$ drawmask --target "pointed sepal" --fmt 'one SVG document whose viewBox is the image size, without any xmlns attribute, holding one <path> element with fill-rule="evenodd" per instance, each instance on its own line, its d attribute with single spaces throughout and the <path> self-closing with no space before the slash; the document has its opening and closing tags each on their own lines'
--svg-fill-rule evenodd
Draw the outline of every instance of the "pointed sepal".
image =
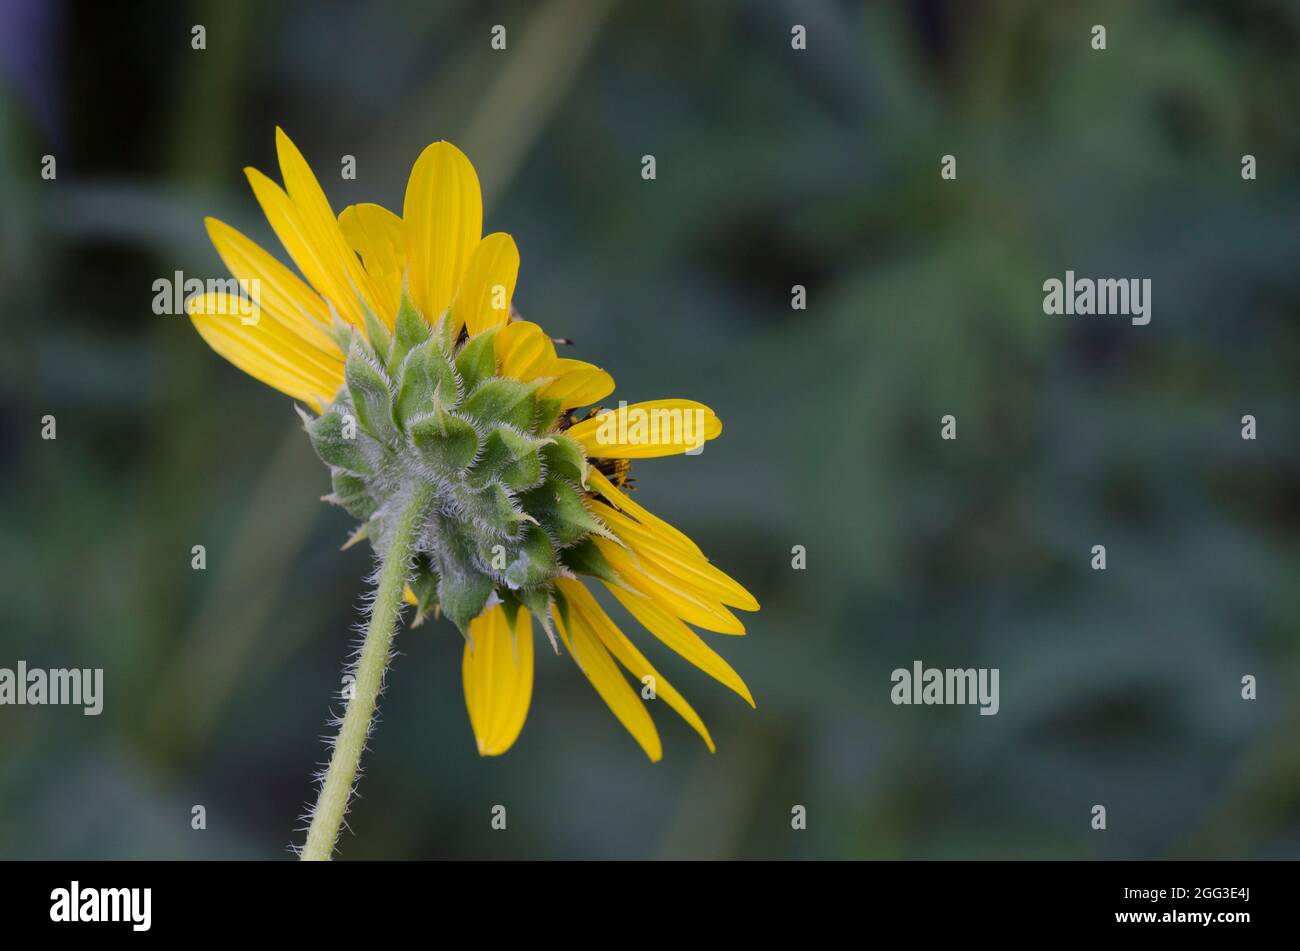
<svg viewBox="0 0 1300 951">
<path fill-rule="evenodd" d="M 363 429 L 382 443 L 390 446 L 396 439 L 397 433 L 392 416 L 393 382 L 372 351 L 354 336 L 352 347 L 345 364 L 345 379 L 356 415 Z"/>
<path fill-rule="evenodd" d="M 482 573 L 464 573 L 454 577 L 444 572 L 439 578 L 437 585 L 437 595 L 440 608 L 458 627 L 467 639 L 470 622 L 482 612 L 493 589 L 493 581 Z"/>
<path fill-rule="evenodd" d="M 374 312 L 363 302 L 362 305 L 364 323 L 370 347 L 382 364 L 388 364 L 393 341 L 392 336 L 386 326 Z"/>
<path fill-rule="evenodd" d="M 555 653 L 559 655 L 559 647 L 550 616 L 550 600 L 551 590 L 547 587 L 521 589 L 513 593 L 527 608 L 533 617 L 538 620 L 545 632 Z"/>
<path fill-rule="evenodd" d="M 522 539 L 517 545 L 503 575 L 506 582 L 512 589 L 531 587 L 549 583 L 553 580 L 557 567 L 556 552 L 546 532 L 538 526 L 530 526 L 524 533 Z"/>
<path fill-rule="evenodd" d="M 390 372 L 394 373 L 411 350 L 419 346 L 432 336 L 432 330 L 404 289 L 395 322 L 393 340 L 387 361 Z"/>
<path fill-rule="evenodd" d="M 536 402 L 532 426 L 533 431 L 544 432 L 553 429 L 558 421 L 563 409 L 562 400 L 539 397 Z"/>
<path fill-rule="evenodd" d="M 560 559 L 565 568 L 575 574 L 590 576 L 620 586 L 624 586 L 624 582 L 608 562 L 593 541 L 588 538 L 562 550 L 560 554 Z"/>
<path fill-rule="evenodd" d="M 548 477 L 542 484 L 520 496 L 520 501 L 525 510 L 543 524 L 560 547 L 567 547 L 590 535 L 608 536 L 609 532 L 588 508 L 583 497 L 567 480 L 557 477 Z"/>
<path fill-rule="evenodd" d="M 368 521 L 377 509 L 377 504 L 369 493 L 366 481 L 361 477 L 336 468 L 332 473 L 332 494 L 328 499 L 341 506 L 351 515 L 361 521 Z"/>
<path fill-rule="evenodd" d="M 316 453 L 327 465 L 340 468 L 359 475 L 373 475 L 374 469 L 361 445 L 364 435 L 358 432 L 358 420 L 349 413 L 330 410 L 308 424 L 308 434 Z"/>
<path fill-rule="evenodd" d="M 551 437 L 535 437 L 520 432 L 508 426 L 496 426 L 488 433 L 483 443 L 483 452 L 475 462 L 472 472 L 479 485 L 491 481 L 500 481 L 513 490 L 521 490 L 537 485 L 543 475 L 543 463 L 539 450 L 552 442 Z"/>
<path fill-rule="evenodd" d="M 458 400 L 456 375 L 446 357 L 432 337 L 428 337 L 407 353 L 400 367 L 395 417 L 399 425 L 405 429 L 413 418 L 430 411 L 436 399 L 446 404 L 454 405 Z"/>
<path fill-rule="evenodd" d="M 420 553 L 414 561 L 410 583 L 411 590 L 416 598 L 416 617 L 414 623 L 418 624 L 438 608 L 439 602 L 437 590 L 439 578 L 428 555 Z"/>
<path fill-rule="evenodd" d="M 496 361 L 494 345 L 495 328 L 470 338 L 456 357 L 456 368 L 462 379 L 467 392 L 473 390 L 481 382 L 494 376 L 496 371 Z"/>
<path fill-rule="evenodd" d="M 517 502 L 500 483 L 490 483 L 475 497 L 471 513 L 491 539 L 517 538 L 524 524 L 537 524 L 536 520 L 521 508 Z"/>
<path fill-rule="evenodd" d="M 505 378 L 492 378 L 484 381 L 467 394 L 460 408 L 465 415 L 476 420 L 485 426 L 501 423 L 506 423 L 521 431 L 528 431 L 533 419 L 536 386 Z"/>
<path fill-rule="evenodd" d="M 549 474 L 554 474 L 570 480 L 579 485 L 586 486 L 588 462 L 584 449 L 577 441 L 561 434 L 554 434 L 549 445 L 542 447 L 541 452 L 543 461 Z"/>
<path fill-rule="evenodd" d="M 416 416 L 408 421 L 407 426 L 410 443 L 425 464 L 436 472 L 447 474 L 465 468 L 474 458 L 478 450 L 478 434 L 470 423 L 447 410 L 440 401 L 434 400 L 427 412 Z"/>
</svg>

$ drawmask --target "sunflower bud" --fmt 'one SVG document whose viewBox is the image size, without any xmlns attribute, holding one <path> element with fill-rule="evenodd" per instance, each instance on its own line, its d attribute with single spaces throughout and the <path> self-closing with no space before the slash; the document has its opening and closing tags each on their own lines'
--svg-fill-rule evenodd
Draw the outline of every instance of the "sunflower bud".
<svg viewBox="0 0 1300 951">
<path fill-rule="evenodd" d="M 493 329 L 462 340 L 457 348 L 448 342 L 446 321 L 432 329 L 405 299 L 391 334 L 383 337 L 387 360 L 380 357 L 359 331 L 352 332 L 342 388 L 331 406 L 308 426 L 316 451 L 332 469 L 333 500 L 367 523 L 367 536 L 379 551 L 385 551 L 392 513 L 419 486 L 433 484 L 435 500 L 418 535 L 410 582 L 421 618 L 437 606 L 465 632 L 494 596 L 504 604 L 525 605 L 545 622 L 558 576 L 586 569 L 600 577 L 614 576 L 588 539 L 608 534 L 579 491 L 588 466 L 582 446 L 554 429 L 559 407 L 537 397 L 539 386 L 498 375 Z"/>
</svg>

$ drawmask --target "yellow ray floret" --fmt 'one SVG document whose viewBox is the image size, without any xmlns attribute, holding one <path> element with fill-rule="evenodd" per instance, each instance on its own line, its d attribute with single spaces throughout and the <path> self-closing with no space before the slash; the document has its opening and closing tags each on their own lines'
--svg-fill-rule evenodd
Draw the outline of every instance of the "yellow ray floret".
<svg viewBox="0 0 1300 951">
<path fill-rule="evenodd" d="M 565 358 L 557 358 L 551 367 L 556 378 L 540 390 L 539 394 L 542 398 L 559 400 L 563 410 L 592 405 L 610 394 L 615 388 L 614 380 L 608 372 L 589 363 Z"/>
<path fill-rule="evenodd" d="M 448 142 L 436 142 L 425 148 L 415 163 L 408 181 L 402 216 L 408 266 L 409 290 L 415 305 L 430 323 L 435 323 L 451 303 L 461 277 L 482 236 L 482 208 L 479 182 L 473 166 L 461 151 Z"/>
<path fill-rule="evenodd" d="M 534 657 L 531 617 L 526 609 L 519 609 L 513 631 L 502 607 L 498 603 L 470 623 L 470 636 L 464 647 L 462 672 L 466 704 L 480 755 L 493 756 L 505 753 L 516 740 L 525 722 L 532 694 Z"/>
<path fill-rule="evenodd" d="M 346 241 L 337 220 L 321 187 L 303 156 L 282 129 L 276 128 L 277 152 L 285 191 L 297 214 L 297 220 L 306 230 L 306 239 L 309 246 L 318 252 L 318 260 L 333 291 L 326 295 L 341 312 L 346 304 L 353 306 L 357 303 L 384 318 L 391 328 L 396 312 L 385 312 L 368 276 Z M 317 289 L 324 293 L 324 288 L 318 285 Z"/>
<path fill-rule="evenodd" d="M 638 695 L 629 685 L 600 638 L 580 611 L 569 611 L 567 623 L 560 611 L 554 619 L 561 638 L 580 669 L 588 679 L 614 715 L 632 735 L 653 763 L 662 759 L 662 745 L 653 723 Z"/>
<path fill-rule="evenodd" d="M 708 562 L 703 556 L 687 552 L 663 541 L 653 532 L 617 511 L 602 512 L 606 523 L 642 563 L 651 565 L 671 576 L 686 590 L 698 597 L 710 599 L 748 611 L 759 611 L 759 604 L 743 586 Z"/>
<path fill-rule="evenodd" d="M 330 254 L 317 242 L 317 237 L 302 218 L 289 195 L 278 185 L 259 171 L 250 167 L 245 172 L 257 200 L 277 237 L 299 270 L 316 292 L 331 303 L 341 317 L 355 327 L 364 327 L 364 311 L 356 294 L 340 275 L 342 263 L 330 260 Z"/>
<path fill-rule="evenodd" d="M 494 350 L 503 375 L 525 382 L 552 378 L 557 360 L 554 344 L 547 334 L 535 323 L 523 320 L 514 320 L 501 329 L 494 338 Z"/>
<path fill-rule="evenodd" d="M 205 218 L 205 227 L 217 252 L 233 276 L 255 295 L 262 311 L 297 333 L 308 343 L 322 350 L 336 350 L 336 344 L 326 330 L 331 322 L 328 306 L 308 285 L 271 255 L 236 229 L 214 218 Z"/>
<path fill-rule="evenodd" d="M 698 627 L 724 634 L 742 635 L 746 632 L 743 623 L 721 603 L 691 588 L 670 574 L 640 558 L 621 544 L 597 537 L 593 541 L 611 566 L 629 586 L 649 597 L 656 599 L 670 608 L 682 619 Z"/>
<path fill-rule="evenodd" d="M 701 737 L 712 752 L 716 748 L 707 729 L 693 708 L 662 676 L 627 638 L 607 615 L 584 585 L 576 581 L 561 579 L 557 586 L 568 601 L 571 625 L 584 625 L 593 632 L 610 654 L 617 659 L 640 684 L 652 686 L 656 697 L 661 699 L 680 715 Z"/>
<path fill-rule="evenodd" d="M 379 205 L 370 203 L 359 203 L 345 208 L 339 215 L 339 225 L 348 244 L 361 258 L 362 265 L 372 280 L 383 314 L 395 314 L 399 308 L 406 261 L 406 252 L 400 217 Z"/>
<path fill-rule="evenodd" d="M 571 427 L 566 434 L 582 444 L 591 456 L 599 458 L 646 458 L 680 454 L 700 448 L 706 441 L 716 438 L 722 431 L 721 421 L 709 407 L 695 401 L 680 399 L 663 399 L 621 406 L 617 409 L 606 410 Z"/>
<path fill-rule="evenodd" d="M 329 402 L 343 381 L 343 362 L 337 350 L 332 353 L 314 348 L 295 332 L 281 324 L 266 312 L 259 311 L 245 318 L 238 309 L 243 302 L 224 293 L 208 293 L 190 298 L 186 305 L 193 324 L 206 342 L 221 355 L 246 373 L 318 411 Z"/>
<path fill-rule="evenodd" d="M 454 338 L 464 326 L 472 337 L 491 328 L 505 324 L 509 317 L 520 261 L 518 250 L 512 237 L 503 233 L 494 233 L 483 238 L 471 256 L 451 306 L 451 331 Z"/>
<path fill-rule="evenodd" d="M 651 598 L 640 595 L 606 582 L 607 587 L 637 621 L 672 650 L 709 675 L 734 691 L 754 708 L 755 702 L 747 686 L 733 668 L 704 642 L 702 638 L 678 618 L 662 607 Z"/>
<path fill-rule="evenodd" d="M 702 556 L 700 549 L 688 536 L 666 521 L 653 514 L 620 490 L 599 470 L 589 469 L 587 485 L 619 511 L 625 512 L 634 518 L 644 527 L 654 530 L 660 538 L 673 543 L 683 550 L 693 552 Z"/>
<path fill-rule="evenodd" d="M 614 380 L 605 370 L 583 361 L 557 357 L 554 343 L 536 323 L 515 319 L 500 329 L 494 339 L 494 347 L 501 374 L 525 382 L 544 381 L 539 393 L 542 398 L 559 400 L 561 410 L 590 405 L 607 396 L 614 388 Z"/>
</svg>

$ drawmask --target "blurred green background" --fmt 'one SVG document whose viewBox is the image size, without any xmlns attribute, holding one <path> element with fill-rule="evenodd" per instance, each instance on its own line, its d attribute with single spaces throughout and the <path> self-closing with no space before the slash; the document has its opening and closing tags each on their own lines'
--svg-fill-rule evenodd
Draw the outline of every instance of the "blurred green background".
<svg viewBox="0 0 1300 951">
<path fill-rule="evenodd" d="M 512 232 L 522 252 L 518 307 L 616 376 L 623 399 L 689 395 L 718 409 L 727 430 L 702 456 L 637 463 L 638 499 L 682 527 L 764 603 L 744 639 L 706 635 L 752 686 L 758 711 L 627 627 L 713 728 L 716 756 L 667 710 L 655 709 L 666 758 L 652 767 L 568 659 L 539 651 L 533 709 L 517 746 L 503 759 L 478 758 L 461 696 L 459 635 L 445 622 L 403 631 L 341 857 L 1295 857 L 1300 854 L 1300 507 L 1297 372 L 1300 368 L 1300 5 L 1288 2 L 680 2 L 64 3 L 0 0 L 0 579 L 0 666 L 104 667 L 105 710 L 0 707 L 0 858 L 284 858 L 307 800 L 371 558 L 363 546 L 339 553 L 349 518 L 317 500 L 329 487 L 287 400 L 212 354 L 183 317 L 154 316 L 152 281 L 172 275 L 225 276 L 200 220 L 217 214 L 281 254 L 240 173 L 245 164 L 275 173 L 273 127 L 283 125 L 315 167 L 335 207 L 374 200 L 399 209 L 409 167 L 425 143 L 447 137 L 469 153 L 484 183 L 487 229 Z M 1065 273 L 1153 280 L 1153 322 L 1043 316 L 1041 283 Z M 890 671 L 925 664 L 1001 668 L 1001 713 L 890 704 Z M 939 418 L 957 415 L 959 439 L 940 441 Z M 941 155 L 958 157 L 958 181 L 940 181 Z M 1108 571 L 1089 570 L 1092 545 L 1107 545 Z M 1258 181 L 1241 180 L 1242 154 L 1258 157 Z M 1259 699 L 1241 700 L 1242 675 L 1259 677 Z M 1108 50 L 1089 48 L 1092 24 L 1107 26 Z M 507 26 L 508 51 L 489 48 L 492 25 Z M 508 807 L 508 831 L 489 827 L 492 805 Z M 1245 413 L 1258 417 L 1258 441 L 1239 438 Z M 641 180 L 641 155 L 656 155 L 658 180 Z M 790 49 L 794 23 L 808 27 L 808 50 Z M 1089 828 L 1095 803 L 1108 807 L 1108 830 Z M 808 830 L 791 830 L 793 805 L 808 807 Z M 793 284 L 807 286 L 807 310 L 790 309 Z M 191 570 L 192 545 L 207 546 L 207 570 Z M 39 438 L 44 414 L 57 417 L 57 441 Z M 190 49 L 192 25 L 207 27 L 207 50 Z M 791 569 L 791 546 L 807 546 L 807 570 Z M 345 154 L 357 156 L 357 180 L 338 176 Z M 40 179 L 44 154 L 57 157 L 57 180 Z M 194 804 L 207 808 L 207 830 L 190 829 Z"/>
</svg>

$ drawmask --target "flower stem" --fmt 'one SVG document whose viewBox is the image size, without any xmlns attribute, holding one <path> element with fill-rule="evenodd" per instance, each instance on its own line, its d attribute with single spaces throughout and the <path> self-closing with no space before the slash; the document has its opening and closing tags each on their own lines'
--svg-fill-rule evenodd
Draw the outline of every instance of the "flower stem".
<svg viewBox="0 0 1300 951">
<path fill-rule="evenodd" d="M 387 549 L 381 560 L 372 609 L 355 675 L 354 691 L 346 709 L 301 855 L 301 860 L 326 861 L 332 855 L 354 783 L 391 653 L 391 644 L 416 539 L 433 496 L 433 486 L 423 482 L 414 489 L 391 532 Z"/>
</svg>

